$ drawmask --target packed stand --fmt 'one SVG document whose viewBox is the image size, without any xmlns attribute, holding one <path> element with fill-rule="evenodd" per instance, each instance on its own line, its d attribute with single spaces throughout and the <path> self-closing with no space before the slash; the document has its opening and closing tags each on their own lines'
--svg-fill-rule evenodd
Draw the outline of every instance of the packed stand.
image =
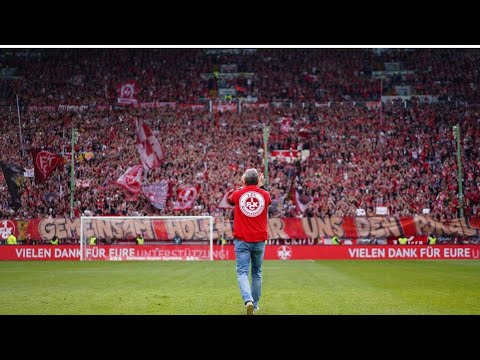
<svg viewBox="0 0 480 360">
<path fill-rule="evenodd" d="M 475 84 L 477 75 L 471 68 L 479 65 L 478 50 L 442 49 L 386 52 L 379 55 L 364 49 L 262 49 L 251 53 L 214 55 L 199 49 L 61 49 L 57 50 L 33 50 L 33 55 L 3 58 L 3 66 L 17 66 L 18 80 L 0 79 L 1 102 L 5 104 L 0 125 L 1 162 L 32 168 L 31 149 L 42 149 L 66 156 L 65 164 L 43 183 L 27 177 L 22 180 L 22 207 L 16 211 L 12 209 L 4 179 L 0 180 L 0 210 L 3 217 L 33 218 L 70 216 L 70 166 L 71 128 L 79 129 L 76 153 L 94 152 L 93 159 L 82 158 L 75 164 L 75 179 L 88 186 L 75 186 L 74 216 L 99 214 L 146 215 L 231 215 L 230 211 L 216 208 L 227 190 L 239 185 L 240 176 L 247 167 L 263 168 L 263 128 L 270 125 L 269 151 L 297 149 L 309 150 L 309 157 L 304 161 L 285 162 L 277 160 L 269 161 L 269 183 L 273 200 L 280 200 L 281 208 L 277 216 L 354 216 L 360 207 L 372 216 L 376 206 L 386 206 L 390 215 L 411 216 L 429 207 L 434 218 L 450 219 L 458 216 L 456 143 L 451 129 L 459 122 L 462 130 L 465 216 L 479 216 L 480 120 Z M 139 101 L 173 101 L 181 103 L 196 103 L 211 96 L 212 83 L 200 76 L 225 63 L 236 63 L 239 71 L 254 73 L 256 78 L 247 84 L 245 92 L 263 102 L 292 101 L 292 107 L 242 108 L 242 112 L 209 112 L 207 107 L 199 110 L 165 107 L 150 109 L 127 107 L 104 110 L 92 108 L 82 112 L 53 111 L 28 111 L 28 105 L 87 104 L 115 104 L 116 85 L 132 77 L 141 85 Z M 153 131 L 165 151 L 165 160 L 160 168 L 152 171 L 143 179 L 147 183 L 163 180 L 170 181 L 170 193 L 165 210 L 157 210 L 143 194 L 132 202 L 115 182 L 128 167 L 140 164 L 135 138 L 135 121 L 141 117 Z M 405 69 L 425 69 L 404 80 L 426 93 L 446 95 L 463 103 L 429 104 L 390 102 L 381 109 L 368 107 L 359 101 L 379 100 L 379 82 L 369 75 L 389 61 L 401 61 Z M 197 184 L 201 189 L 192 209 L 188 211 L 173 211 L 178 187 Z M 295 191 L 314 200 L 301 213 L 295 204 Z M 22 108 L 19 121 L 14 94 L 19 94 Z M 282 128 L 282 118 L 291 118 L 290 129 Z M 329 105 L 314 105 L 331 101 Z M 19 124 L 23 140 L 21 147 Z"/>
</svg>

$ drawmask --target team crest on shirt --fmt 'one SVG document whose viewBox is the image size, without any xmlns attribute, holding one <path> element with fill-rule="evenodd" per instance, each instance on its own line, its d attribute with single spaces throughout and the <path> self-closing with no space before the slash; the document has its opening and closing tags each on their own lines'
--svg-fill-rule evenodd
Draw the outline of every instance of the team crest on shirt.
<svg viewBox="0 0 480 360">
<path fill-rule="evenodd" d="M 261 214 L 265 207 L 265 201 L 264 197 L 260 194 L 253 191 L 249 191 L 245 193 L 240 197 L 239 205 L 241 212 L 245 215 L 249 217 L 255 217 Z"/>
</svg>

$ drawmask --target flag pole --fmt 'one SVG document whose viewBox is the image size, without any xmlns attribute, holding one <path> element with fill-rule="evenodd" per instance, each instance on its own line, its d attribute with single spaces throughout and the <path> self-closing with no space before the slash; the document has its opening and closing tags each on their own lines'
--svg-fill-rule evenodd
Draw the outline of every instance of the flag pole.
<svg viewBox="0 0 480 360">
<path fill-rule="evenodd" d="M 20 111 L 19 106 L 19 98 L 17 93 L 16 97 L 17 107 L 18 120 L 19 128 L 19 134 L 21 146 L 22 153 L 22 157 L 25 157 L 24 147 L 23 140 L 21 125 Z"/>
<path fill-rule="evenodd" d="M 263 152 L 264 158 L 264 185 L 268 187 L 268 171 L 269 173 L 268 166 L 268 140 L 270 131 L 270 127 L 266 125 L 263 129 L 264 150 L 264 154 Z"/>
<path fill-rule="evenodd" d="M 383 115 L 383 104 L 382 100 L 383 94 L 383 78 L 381 78 L 380 87 L 380 97 L 379 101 L 380 109 L 379 107 L 380 119 L 380 125 L 382 125 L 382 127 L 384 122 Z"/>
<path fill-rule="evenodd" d="M 456 141 L 457 149 L 457 169 L 458 173 L 457 175 L 458 187 L 459 209 L 459 217 L 462 218 L 464 217 L 464 199 L 462 183 L 463 178 L 462 173 L 462 160 L 461 156 L 462 148 L 460 136 L 460 123 L 457 123 L 457 125 L 453 127 L 454 137 Z"/>
<path fill-rule="evenodd" d="M 72 127 L 71 153 L 71 159 L 70 180 L 70 219 L 73 219 L 74 191 L 75 189 L 74 176 L 75 178 L 74 173 L 75 153 L 76 133 L 76 129 Z"/>
</svg>

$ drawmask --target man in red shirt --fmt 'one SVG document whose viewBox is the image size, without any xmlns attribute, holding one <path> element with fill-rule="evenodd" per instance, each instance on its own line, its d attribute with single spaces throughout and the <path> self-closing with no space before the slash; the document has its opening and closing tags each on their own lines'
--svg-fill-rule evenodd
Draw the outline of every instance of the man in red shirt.
<svg viewBox="0 0 480 360">
<path fill-rule="evenodd" d="M 263 186 L 264 175 L 253 168 L 246 170 L 242 177 L 243 188 L 235 191 L 229 196 L 228 201 L 231 205 L 235 206 L 234 211 L 234 223 L 233 228 L 237 277 L 241 293 L 246 309 L 248 315 L 252 315 L 257 311 L 262 289 L 262 269 L 265 247 L 265 242 L 268 238 L 267 216 L 268 212 L 268 207 L 271 203 L 271 199 L 269 194 Z M 251 263 L 251 275 L 252 281 L 250 286 L 248 275 Z"/>
</svg>

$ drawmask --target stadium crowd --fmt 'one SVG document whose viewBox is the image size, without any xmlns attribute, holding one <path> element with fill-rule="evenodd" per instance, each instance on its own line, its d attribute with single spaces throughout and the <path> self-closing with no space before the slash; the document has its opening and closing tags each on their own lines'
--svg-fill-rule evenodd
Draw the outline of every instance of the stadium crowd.
<svg viewBox="0 0 480 360">
<path fill-rule="evenodd" d="M 0 68 L 15 68 L 15 77 L 0 79 L 0 104 L 2 108 L 0 162 L 15 164 L 25 169 L 33 167 L 31 149 L 43 149 L 63 156 L 67 159 L 45 182 L 37 182 L 32 176 L 21 179 L 21 208 L 13 210 L 4 177 L 0 171 L 0 217 L 36 218 L 70 216 L 70 166 L 71 128 L 78 128 L 79 135 L 75 150 L 80 156 L 75 163 L 75 191 L 74 216 L 98 214 L 149 215 L 231 215 L 230 210 L 217 209 L 225 192 L 239 184 L 240 177 L 246 168 L 263 166 L 263 128 L 270 125 L 269 154 L 276 150 L 303 150 L 306 156 L 289 162 L 269 158 L 269 187 L 278 211 L 272 216 L 355 216 L 357 209 L 364 209 L 367 215 L 373 215 L 377 206 L 387 207 L 388 214 L 403 217 L 422 213 L 425 208 L 430 209 L 430 216 L 444 220 L 458 217 L 460 203 L 457 193 L 457 147 L 452 129 L 457 123 L 461 126 L 464 204 L 465 216 L 479 216 L 480 198 L 480 109 L 477 89 L 480 52 L 476 49 L 399 49 L 377 53 L 370 49 L 260 49 L 256 51 L 218 52 L 201 49 L 54 49 L 0 50 Z M 145 184 L 168 179 L 170 188 L 165 210 L 156 209 L 143 194 L 132 200 L 116 182 L 128 167 L 141 164 L 135 141 L 135 120 L 140 118 L 151 128 L 166 154 L 163 164 L 144 177 Z M 266 107 L 242 107 L 240 111 L 209 111 L 208 100 L 217 98 L 220 79 L 202 75 L 219 71 L 222 64 L 235 64 L 239 73 L 251 73 L 253 77 L 225 81 L 221 86 L 236 86 L 245 98 L 255 98 Z M 149 108 L 117 106 L 117 85 L 132 78 L 139 84 L 138 102 L 176 102 L 176 106 Z M 379 93 L 395 95 L 395 85 L 411 85 L 416 95 L 436 95 L 440 101 L 435 103 L 422 102 L 414 96 L 410 101 L 387 101 L 378 108 Z M 173 211 L 177 189 L 184 185 L 198 186 L 200 191 L 191 210 Z M 81 111 L 47 111 L 36 107 L 61 105 L 88 105 Z M 385 69 L 385 63 L 398 63 L 398 69 L 381 81 L 372 74 Z M 300 212 L 295 200 L 296 192 L 311 202 Z M 199 108 L 179 106 L 182 104 L 204 104 Z M 15 105 L 18 93 L 20 113 Z"/>
</svg>

